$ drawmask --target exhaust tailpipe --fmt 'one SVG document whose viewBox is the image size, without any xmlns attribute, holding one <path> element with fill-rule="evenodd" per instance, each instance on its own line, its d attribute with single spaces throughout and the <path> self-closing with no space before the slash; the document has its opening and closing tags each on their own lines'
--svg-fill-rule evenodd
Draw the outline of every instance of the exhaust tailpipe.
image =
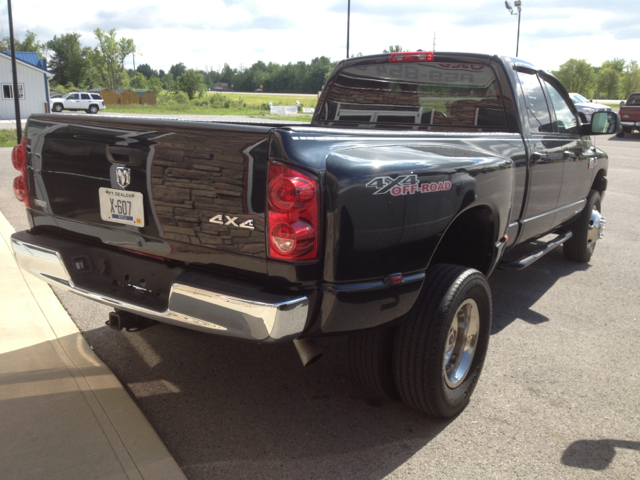
<svg viewBox="0 0 640 480">
<path fill-rule="evenodd" d="M 293 342 L 299 355 L 304 367 L 312 364 L 316 362 L 323 356 L 323 352 L 321 348 L 315 339 L 294 339 Z"/>
</svg>

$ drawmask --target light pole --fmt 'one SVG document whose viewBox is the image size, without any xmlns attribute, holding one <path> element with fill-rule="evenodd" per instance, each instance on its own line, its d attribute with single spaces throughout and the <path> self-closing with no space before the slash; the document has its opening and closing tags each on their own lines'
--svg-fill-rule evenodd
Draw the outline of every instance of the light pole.
<svg viewBox="0 0 640 480">
<path fill-rule="evenodd" d="M 349 57 L 349 41 L 350 17 L 350 0 L 348 0 L 348 8 L 347 27 L 347 36 L 346 55 L 347 60 Z"/>
<path fill-rule="evenodd" d="M 515 0 L 513 5 L 517 8 L 517 12 L 514 12 L 513 8 L 511 6 L 508 1 L 505 1 L 505 5 L 506 7 L 509 11 L 511 15 L 517 15 L 518 17 L 517 43 L 516 46 L 516 57 L 518 56 L 519 44 L 520 23 L 521 11 L 521 1 L 519 0 Z"/>
</svg>

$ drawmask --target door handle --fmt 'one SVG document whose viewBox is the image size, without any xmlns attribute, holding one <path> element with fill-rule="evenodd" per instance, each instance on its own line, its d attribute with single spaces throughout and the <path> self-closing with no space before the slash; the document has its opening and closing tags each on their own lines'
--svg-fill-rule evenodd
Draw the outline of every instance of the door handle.
<svg viewBox="0 0 640 480">
<path fill-rule="evenodd" d="M 531 155 L 531 159 L 532 163 L 537 163 L 544 160 L 548 160 L 550 158 L 549 154 L 543 153 L 535 152 Z"/>
<path fill-rule="evenodd" d="M 107 158 L 111 163 L 124 164 L 136 166 L 141 164 L 144 158 L 144 154 L 142 150 L 135 148 L 113 145 L 106 145 L 106 154 Z"/>
</svg>

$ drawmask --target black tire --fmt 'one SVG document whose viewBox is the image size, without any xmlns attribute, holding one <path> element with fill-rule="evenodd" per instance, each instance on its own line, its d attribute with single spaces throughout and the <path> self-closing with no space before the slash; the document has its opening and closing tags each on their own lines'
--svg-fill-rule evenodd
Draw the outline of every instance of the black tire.
<svg viewBox="0 0 640 480">
<path fill-rule="evenodd" d="M 625 135 L 625 130 L 623 129 L 615 135 L 618 136 L 616 137 L 623 138 Z"/>
<path fill-rule="evenodd" d="M 392 399 L 399 399 L 393 374 L 393 352 L 395 332 L 395 327 L 387 327 L 359 332 L 355 332 L 349 335 L 348 352 L 350 368 L 354 377 L 369 393 L 377 397 Z"/>
<path fill-rule="evenodd" d="M 90 105 L 89 110 L 88 108 L 87 113 L 93 114 L 97 114 L 99 110 L 99 107 L 96 105 Z"/>
<path fill-rule="evenodd" d="M 578 217 L 572 225 L 573 236 L 563 244 L 563 252 L 566 259 L 577 262 L 584 263 L 589 262 L 593 254 L 597 241 L 596 235 L 593 229 L 597 228 L 592 219 L 592 215 L 595 208 L 599 214 L 601 211 L 601 200 L 600 193 L 595 190 L 591 190 L 587 199 L 587 203 Z"/>
<path fill-rule="evenodd" d="M 63 105 L 59 103 L 53 104 L 52 111 L 59 113 L 61 113 L 63 110 Z"/>
<path fill-rule="evenodd" d="M 436 417 L 447 418 L 457 415 L 466 407 L 474 390 L 482 370 L 489 343 L 492 311 L 490 287 L 484 275 L 476 270 L 448 264 L 439 264 L 428 270 L 423 288 L 417 302 L 397 330 L 394 351 L 394 365 L 396 385 L 399 393 L 404 402 L 413 408 Z M 475 303 L 478 315 L 475 352 L 463 374 L 454 384 L 444 368 L 448 363 L 445 356 L 448 345 L 453 349 L 458 348 L 458 342 L 465 342 L 468 337 L 464 330 L 453 332 L 454 316 Z M 450 344 L 452 337 L 456 342 Z"/>
</svg>

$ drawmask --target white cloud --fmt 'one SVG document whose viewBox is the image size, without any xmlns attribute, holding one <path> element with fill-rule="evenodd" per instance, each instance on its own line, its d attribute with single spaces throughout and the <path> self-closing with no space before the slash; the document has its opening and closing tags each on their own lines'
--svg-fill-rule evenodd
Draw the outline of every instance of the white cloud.
<svg viewBox="0 0 640 480">
<path fill-rule="evenodd" d="M 79 0 L 67 0 L 63 5 L 43 0 L 13 2 L 14 25 L 17 36 L 22 37 L 27 29 L 37 33 L 40 41 L 48 40 L 55 34 L 78 32 L 84 45 L 95 46 L 93 28 L 116 28 L 119 36 L 133 38 L 138 48 L 136 63 L 148 63 L 154 68 L 167 70 L 173 64 L 181 62 L 191 68 L 219 68 L 226 62 L 233 67 L 248 66 L 257 61 L 284 63 L 310 60 L 322 54 L 338 61 L 346 55 L 346 20 L 347 0 L 318 0 L 314 2 L 295 0 L 212 0 L 206 3 L 192 0 L 143 2 L 132 5 L 130 1 L 114 0 L 94 6 Z M 502 0 L 460 0 L 453 2 L 408 0 L 395 4 L 386 0 L 351 0 L 350 53 L 375 54 L 390 46 L 398 44 L 409 49 L 431 50 L 435 31 L 437 51 L 455 51 L 515 55 L 517 17 L 509 15 Z M 519 52 L 521 57 L 545 69 L 555 69 L 570 58 L 584 58 L 595 66 L 614 57 L 638 60 L 637 40 L 640 36 L 640 13 L 631 9 L 629 0 L 523 0 Z M 6 1 L 0 2 L 0 23 L 7 26 Z M 6 37 L 9 27 L 1 31 Z"/>
</svg>

